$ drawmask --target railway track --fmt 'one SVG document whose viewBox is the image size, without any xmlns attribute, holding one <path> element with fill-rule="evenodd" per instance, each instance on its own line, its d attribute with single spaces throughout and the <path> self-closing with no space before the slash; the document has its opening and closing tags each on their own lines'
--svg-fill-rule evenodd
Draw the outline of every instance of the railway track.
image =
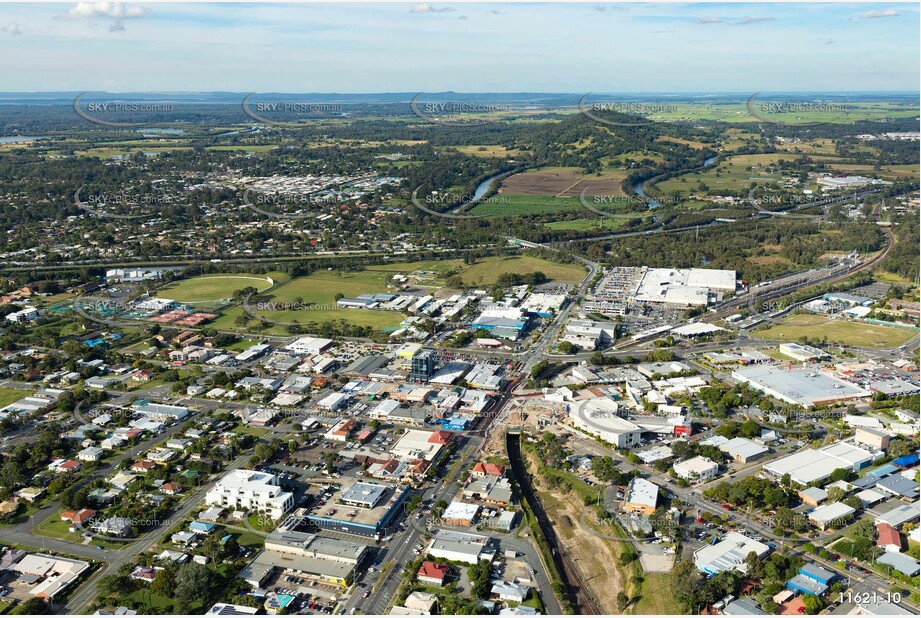
<svg viewBox="0 0 921 618">
<path fill-rule="evenodd" d="M 533 490 L 521 456 L 520 443 L 520 434 L 508 433 L 506 439 L 506 445 L 511 469 L 524 498 L 537 519 L 540 528 L 549 546 L 554 563 L 570 598 L 574 606 L 574 613 L 582 615 L 599 615 L 608 613 L 601 610 L 595 600 L 591 595 L 571 561 L 561 548 L 550 520 Z"/>
<path fill-rule="evenodd" d="M 801 281 L 773 289 L 768 288 L 751 296 L 747 296 L 732 300 L 728 306 L 720 309 L 704 318 L 705 322 L 721 319 L 731 314 L 744 306 L 756 306 L 759 301 L 763 301 L 788 295 L 802 288 L 823 283 L 832 283 L 846 279 L 856 273 L 871 270 L 880 264 L 888 255 L 895 243 L 895 236 L 890 228 L 881 227 L 886 239 L 886 244 L 882 251 L 868 260 L 845 271 L 814 279 L 805 278 Z M 873 220 L 878 220 L 882 204 L 878 204 L 873 212 Z"/>
</svg>

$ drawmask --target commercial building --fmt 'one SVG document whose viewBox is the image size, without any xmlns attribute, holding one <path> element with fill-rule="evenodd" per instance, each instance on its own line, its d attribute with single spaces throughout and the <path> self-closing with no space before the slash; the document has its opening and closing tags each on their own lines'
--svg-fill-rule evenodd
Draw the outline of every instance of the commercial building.
<svg viewBox="0 0 921 618">
<path fill-rule="evenodd" d="M 717 543 L 703 547 L 694 552 L 695 564 L 699 570 L 713 575 L 726 570 L 735 570 L 742 573 L 746 572 L 745 558 L 753 551 L 761 559 L 770 552 L 770 547 L 763 543 L 736 532 L 729 532 Z"/>
<path fill-rule="evenodd" d="M 207 492 L 205 502 L 210 505 L 217 505 L 238 510 L 253 510 L 263 512 L 275 519 L 280 519 L 294 504 L 294 494 L 282 490 L 277 475 L 250 470 L 233 470 L 218 480 L 214 487 Z"/>
<path fill-rule="evenodd" d="M 442 514 L 442 519 L 446 525 L 470 527 L 473 524 L 480 509 L 479 505 L 457 501 L 455 500 L 448 505 Z"/>
<path fill-rule="evenodd" d="M 719 465 L 707 457 L 697 456 L 690 459 L 673 464 L 673 469 L 678 477 L 688 480 L 704 480 L 714 478 L 718 473 Z"/>
<path fill-rule="evenodd" d="M 888 448 L 890 436 L 888 432 L 881 430 L 868 427 L 858 427 L 856 430 L 855 443 L 866 445 L 875 449 L 884 450 Z"/>
<path fill-rule="evenodd" d="M 314 356 L 322 353 L 332 347 L 334 342 L 330 339 L 310 337 L 301 337 L 286 345 L 285 349 L 296 354 L 303 355 Z"/>
<path fill-rule="evenodd" d="M 697 268 L 685 269 L 646 268 L 633 296 L 634 302 L 660 303 L 685 307 L 694 306 L 706 306 L 721 299 L 724 292 L 736 291 L 736 272 L 732 270 L 702 269 Z"/>
<path fill-rule="evenodd" d="M 770 365 L 745 367 L 733 371 L 732 377 L 740 382 L 749 384 L 752 388 L 786 402 L 807 408 L 862 399 L 872 396 L 870 391 L 835 377 L 811 369 L 786 371 Z"/>
<path fill-rule="evenodd" d="M 9 572 L 18 574 L 20 581 L 29 586 L 29 594 L 34 597 L 38 597 L 50 601 L 76 581 L 91 566 L 88 562 L 40 553 L 30 553 L 13 551 L 9 555 L 11 562 L 2 569 Z"/>
<path fill-rule="evenodd" d="M 427 555 L 436 558 L 460 562 L 466 564 L 475 564 L 481 560 L 493 561 L 497 551 L 490 538 L 485 536 L 445 530 L 440 530 L 434 534 L 427 550 Z"/>
<path fill-rule="evenodd" d="M 740 437 L 736 437 L 721 445 L 718 448 L 729 455 L 734 461 L 742 463 L 747 463 L 759 458 L 768 452 L 769 449 L 764 446 L 746 438 Z"/>
<path fill-rule="evenodd" d="M 428 381 L 434 373 L 435 369 L 435 362 L 434 353 L 430 350 L 422 350 L 415 354 L 411 359 L 411 372 L 409 376 L 410 380 L 415 381 Z"/>
<path fill-rule="evenodd" d="M 811 523 L 820 529 L 824 530 L 829 527 L 840 528 L 849 521 L 855 512 L 855 509 L 841 502 L 835 502 L 816 508 L 808 514 L 808 518 Z"/>
<path fill-rule="evenodd" d="M 811 346 L 794 343 L 783 343 L 778 346 L 778 350 L 783 354 L 801 362 L 826 358 L 831 357 L 828 353 L 818 348 Z"/>
<path fill-rule="evenodd" d="M 921 563 L 916 559 L 906 554 L 893 552 L 886 552 L 876 559 L 877 564 L 886 565 L 899 572 L 909 577 L 915 577 L 921 570 Z"/>
<path fill-rule="evenodd" d="M 315 534 L 280 528 L 266 537 L 263 550 L 237 575 L 255 588 L 260 588 L 269 577 L 277 569 L 305 578 L 324 583 L 346 586 L 353 582 L 356 572 L 369 552 L 369 546 L 351 541 L 346 541 L 335 538 L 320 537 Z"/>
<path fill-rule="evenodd" d="M 906 523 L 918 521 L 921 515 L 918 500 L 910 504 L 897 506 L 879 516 L 875 520 L 875 524 L 886 523 L 894 528 L 898 528 Z"/>
<path fill-rule="evenodd" d="M 325 505 L 315 504 L 303 517 L 312 524 L 321 528 L 358 535 L 379 538 L 385 529 L 392 524 L 402 510 L 404 502 L 408 494 L 408 488 L 403 485 L 393 485 L 356 481 L 351 484 L 344 484 L 337 495 L 327 501 Z"/>
<path fill-rule="evenodd" d="M 515 340 L 519 339 L 527 324 L 528 320 L 520 308 L 496 308 L 483 311 L 472 324 L 473 330 L 480 329 L 489 331 L 491 336 L 495 338 Z"/>
<path fill-rule="evenodd" d="M 643 430 L 640 426 L 619 416 L 619 403 L 605 397 L 600 397 L 593 399 L 575 402 L 568 404 L 569 416 L 574 426 L 603 440 L 619 448 L 625 448 L 639 444 Z"/>
</svg>

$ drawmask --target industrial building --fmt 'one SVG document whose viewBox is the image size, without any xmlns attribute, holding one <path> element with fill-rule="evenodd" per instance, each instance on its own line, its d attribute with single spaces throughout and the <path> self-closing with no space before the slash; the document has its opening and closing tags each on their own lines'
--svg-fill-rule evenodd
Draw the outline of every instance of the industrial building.
<svg viewBox="0 0 921 618">
<path fill-rule="evenodd" d="M 768 452 L 768 448 L 751 440 L 741 437 L 736 437 L 717 447 L 728 455 L 735 461 L 741 463 L 747 463 L 759 458 Z"/>
<path fill-rule="evenodd" d="M 807 515 L 810 522 L 821 530 L 824 530 L 829 527 L 839 528 L 849 521 L 851 517 L 855 513 L 855 509 L 841 502 L 835 502 L 816 508 Z"/>
<path fill-rule="evenodd" d="M 770 552 L 770 547 L 763 543 L 736 532 L 728 532 L 721 541 L 712 545 L 708 545 L 694 552 L 695 564 L 699 570 L 713 575 L 726 570 L 735 570 L 742 573 L 746 571 L 745 559 L 752 551 L 761 559 Z"/>
<path fill-rule="evenodd" d="M 713 478 L 718 474 L 719 465 L 707 457 L 697 456 L 690 459 L 673 464 L 673 469 L 678 477 L 687 480 L 705 480 Z"/>
<path fill-rule="evenodd" d="M 818 450 L 812 449 L 804 449 L 790 455 L 765 464 L 763 468 L 765 472 L 778 479 L 789 473 L 792 482 L 805 486 L 828 479 L 835 470 L 841 468 L 857 472 L 884 456 L 883 451 L 871 451 L 848 442 L 840 442 Z"/>
<path fill-rule="evenodd" d="M 745 367 L 732 371 L 732 377 L 737 381 L 749 384 L 752 388 L 783 401 L 806 408 L 857 400 L 870 397 L 872 392 L 845 381 L 811 369 L 786 371 L 770 365 Z"/>
<path fill-rule="evenodd" d="M 629 484 L 624 500 L 624 512 L 637 513 L 648 515 L 654 514 L 657 504 L 659 487 L 653 483 L 645 479 L 636 476 Z"/>
</svg>

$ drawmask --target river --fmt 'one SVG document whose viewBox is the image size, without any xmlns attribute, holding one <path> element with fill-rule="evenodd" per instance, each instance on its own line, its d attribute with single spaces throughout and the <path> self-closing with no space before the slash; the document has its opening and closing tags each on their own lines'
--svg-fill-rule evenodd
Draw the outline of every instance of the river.
<svg viewBox="0 0 921 618">
<path fill-rule="evenodd" d="M 648 180 L 633 184 L 632 189 L 634 193 L 647 201 L 649 210 L 660 208 L 662 204 L 649 196 L 645 191 L 645 184 Z M 710 157 L 704 161 L 704 166 L 709 167 L 714 165 L 716 161 L 716 157 Z"/>
</svg>

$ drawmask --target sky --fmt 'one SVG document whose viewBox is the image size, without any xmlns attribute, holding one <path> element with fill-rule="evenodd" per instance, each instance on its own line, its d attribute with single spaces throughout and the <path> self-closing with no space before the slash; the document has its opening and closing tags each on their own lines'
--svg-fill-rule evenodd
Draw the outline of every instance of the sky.
<svg viewBox="0 0 921 618">
<path fill-rule="evenodd" d="M 915 3 L 614 3 L 414 3 L 358 4 L 85 2 L 36 4 L 0 3 L 0 91 L 144 91 L 333 92 L 676 92 L 919 91 L 919 5 Z"/>
</svg>

